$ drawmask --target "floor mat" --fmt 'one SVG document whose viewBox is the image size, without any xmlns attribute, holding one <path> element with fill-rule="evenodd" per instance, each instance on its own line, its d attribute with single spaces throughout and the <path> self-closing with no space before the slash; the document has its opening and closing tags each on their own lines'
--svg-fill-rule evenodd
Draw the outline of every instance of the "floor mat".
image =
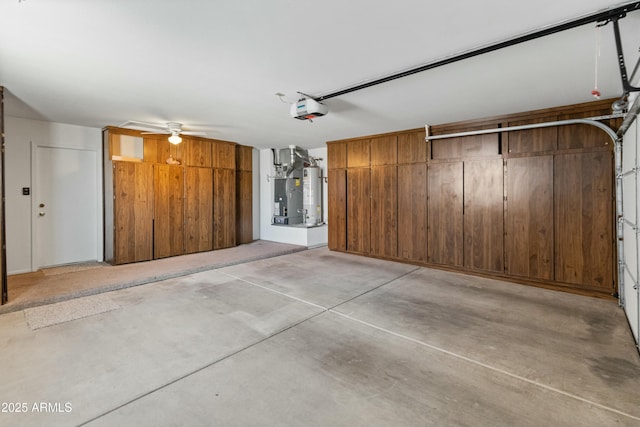
<svg viewBox="0 0 640 427">
<path fill-rule="evenodd" d="M 111 311 L 121 307 L 105 295 L 95 295 L 88 297 L 80 298 L 62 302 L 33 308 L 25 309 L 25 317 L 30 328 L 34 330 L 86 317 Z"/>
</svg>

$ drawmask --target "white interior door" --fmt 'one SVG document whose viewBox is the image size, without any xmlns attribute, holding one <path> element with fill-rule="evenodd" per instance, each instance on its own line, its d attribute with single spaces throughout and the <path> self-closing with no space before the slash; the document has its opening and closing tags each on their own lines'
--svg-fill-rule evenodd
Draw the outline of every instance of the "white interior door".
<svg viewBox="0 0 640 427">
<path fill-rule="evenodd" d="M 33 149 L 35 175 L 32 200 L 33 222 L 33 269 L 49 266 L 79 262 L 97 259 L 98 235 L 98 200 L 99 192 L 96 173 L 97 151 L 84 149 L 37 146 Z"/>
</svg>

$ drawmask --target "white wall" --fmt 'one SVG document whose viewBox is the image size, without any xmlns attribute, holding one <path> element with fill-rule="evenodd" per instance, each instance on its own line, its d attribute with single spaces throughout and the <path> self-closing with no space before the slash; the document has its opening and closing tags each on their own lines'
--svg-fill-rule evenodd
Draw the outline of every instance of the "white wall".
<svg viewBox="0 0 640 427">
<path fill-rule="evenodd" d="M 29 187 L 32 194 L 31 145 L 35 144 L 56 147 L 79 147 L 98 150 L 98 160 L 95 173 L 102 189 L 102 138 L 100 129 L 11 117 L 7 116 L 5 120 L 5 182 L 6 204 L 7 260 L 7 274 L 30 272 L 32 264 L 31 197 L 22 195 L 22 187 Z M 103 260 L 103 248 L 102 217 L 100 213 L 98 236 L 98 259 Z M 102 212 L 102 197 L 100 193 L 98 212 Z"/>
<path fill-rule="evenodd" d="M 273 212 L 273 180 L 268 180 L 267 176 L 272 176 L 275 172 L 273 165 L 273 159 L 271 149 L 260 150 L 259 160 L 260 159 L 259 177 L 260 193 L 260 239 L 311 247 L 326 245 L 328 241 L 328 230 L 326 225 L 312 228 L 271 225 Z M 324 159 L 319 163 L 323 171 L 323 176 L 327 176 L 326 163 L 326 147 L 308 150 L 310 155 L 314 157 Z M 323 209 L 324 221 L 327 222 L 327 185 L 323 180 Z M 287 147 L 273 147 L 278 149 Z"/>
</svg>

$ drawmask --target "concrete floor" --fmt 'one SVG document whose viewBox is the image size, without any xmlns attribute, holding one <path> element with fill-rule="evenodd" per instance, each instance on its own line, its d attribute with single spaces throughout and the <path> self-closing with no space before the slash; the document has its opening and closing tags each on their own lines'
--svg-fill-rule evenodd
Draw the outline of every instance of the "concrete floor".
<svg viewBox="0 0 640 427">
<path fill-rule="evenodd" d="M 25 310 L 0 315 L 0 402 L 4 402 L 0 418 L 1 426 L 127 426 L 419 426 L 440 425 L 499 426 L 579 426 L 640 425 L 640 360 L 623 313 L 615 302 L 328 251 L 323 248 L 209 271 L 84 298 L 107 298 L 115 309 L 99 314 L 32 330 Z M 15 413 L 15 403 L 27 403 L 25 413 Z"/>
</svg>

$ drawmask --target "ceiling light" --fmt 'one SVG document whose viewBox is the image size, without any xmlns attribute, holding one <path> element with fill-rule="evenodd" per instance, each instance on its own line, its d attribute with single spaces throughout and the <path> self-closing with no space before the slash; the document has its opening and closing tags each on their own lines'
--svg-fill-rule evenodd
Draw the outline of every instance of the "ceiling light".
<svg viewBox="0 0 640 427">
<path fill-rule="evenodd" d="M 170 143 L 174 144 L 178 144 L 182 142 L 182 139 L 177 132 L 172 132 L 171 136 L 168 139 Z"/>
</svg>

